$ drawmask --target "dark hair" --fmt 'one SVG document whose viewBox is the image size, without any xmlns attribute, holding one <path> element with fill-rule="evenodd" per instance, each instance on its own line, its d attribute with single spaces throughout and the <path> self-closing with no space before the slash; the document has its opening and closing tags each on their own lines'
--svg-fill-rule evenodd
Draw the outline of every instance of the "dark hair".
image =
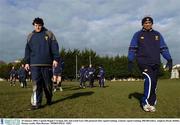
<svg viewBox="0 0 180 125">
<path fill-rule="evenodd" d="M 146 18 L 145 16 L 142 20 L 142 26 L 146 21 L 150 21 L 153 25 L 153 21 L 152 17 L 148 16 Z"/>
<path fill-rule="evenodd" d="M 34 19 L 32 24 L 33 26 L 36 22 L 36 24 L 41 24 L 43 27 L 44 24 L 43 19 L 38 17 Z"/>
<path fill-rule="evenodd" d="M 99 68 L 103 68 L 103 67 L 102 63 L 100 66 L 99 64 Z"/>
</svg>

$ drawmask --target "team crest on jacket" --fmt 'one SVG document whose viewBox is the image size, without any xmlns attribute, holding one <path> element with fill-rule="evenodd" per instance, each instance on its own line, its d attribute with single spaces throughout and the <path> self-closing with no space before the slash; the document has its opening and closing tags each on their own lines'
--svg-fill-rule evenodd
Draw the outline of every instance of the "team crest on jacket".
<svg viewBox="0 0 180 125">
<path fill-rule="evenodd" d="M 159 36 L 155 36 L 155 40 L 159 40 Z"/>
<path fill-rule="evenodd" d="M 48 40 L 48 36 L 45 36 L 45 40 L 47 41 Z"/>
<path fill-rule="evenodd" d="M 144 39 L 143 35 L 142 37 L 141 35 L 140 39 Z"/>
<path fill-rule="evenodd" d="M 148 70 L 149 69 L 144 69 L 144 72 L 147 72 Z"/>
</svg>

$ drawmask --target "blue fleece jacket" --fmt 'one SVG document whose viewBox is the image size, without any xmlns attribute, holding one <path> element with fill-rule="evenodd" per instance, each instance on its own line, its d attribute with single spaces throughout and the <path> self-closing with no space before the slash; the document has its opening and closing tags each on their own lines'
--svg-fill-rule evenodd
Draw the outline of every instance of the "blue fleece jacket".
<svg viewBox="0 0 180 125">
<path fill-rule="evenodd" d="M 144 29 L 141 30 L 135 33 L 132 39 L 129 47 L 128 58 L 129 61 L 133 61 L 136 56 L 138 63 L 143 64 L 160 64 L 160 54 L 167 60 L 171 60 L 171 57 L 167 46 L 161 34 L 157 31 L 153 30 L 147 31 Z"/>
<path fill-rule="evenodd" d="M 27 41 L 27 42 L 25 50 L 25 55 L 24 59 L 26 64 L 30 64 L 32 66 L 51 66 L 53 61 L 54 60 L 58 61 L 59 57 L 60 59 L 59 51 L 59 47 L 55 37 L 52 32 L 48 31 L 47 29 L 43 27 L 41 32 L 37 32 L 33 31 L 30 36 L 31 36 Z M 47 32 L 51 33 L 51 36 L 47 34 Z"/>
</svg>

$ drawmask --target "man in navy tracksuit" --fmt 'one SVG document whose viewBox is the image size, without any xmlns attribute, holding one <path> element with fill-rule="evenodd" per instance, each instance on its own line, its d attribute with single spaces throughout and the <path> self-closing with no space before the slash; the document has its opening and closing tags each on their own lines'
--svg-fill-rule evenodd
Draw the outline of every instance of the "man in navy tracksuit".
<svg viewBox="0 0 180 125">
<path fill-rule="evenodd" d="M 99 72 L 97 76 L 99 79 L 99 85 L 100 87 L 104 87 L 104 85 L 105 73 L 104 68 L 101 66 L 99 66 Z"/>
<path fill-rule="evenodd" d="M 20 82 L 21 87 L 26 88 L 27 86 L 26 77 L 27 79 L 27 72 L 24 66 L 24 64 L 22 64 L 18 71 L 19 82 Z"/>
<path fill-rule="evenodd" d="M 128 58 L 129 61 L 128 68 L 131 73 L 132 69 L 132 63 L 135 57 L 136 57 L 138 64 L 139 67 L 143 75 L 145 80 L 144 83 L 144 95 L 142 99 L 142 106 L 145 111 L 150 112 L 155 112 L 156 96 L 156 89 L 158 77 L 158 73 L 160 65 L 160 53 L 167 61 L 167 66 L 171 72 L 172 66 L 172 59 L 169 52 L 168 48 L 162 36 L 159 32 L 152 29 L 153 21 L 154 20 L 150 17 L 145 17 L 142 19 L 142 23 L 143 29 L 135 33 L 132 39 L 129 47 Z"/>
<path fill-rule="evenodd" d="M 16 78 L 17 73 L 14 66 L 13 66 L 10 72 L 9 71 L 10 81 L 10 86 L 13 86 L 11 85 L 15 86 Z"/>
<path fill-rule="evenodd" d="M 24 59 L 26 63 L 25 67 L 27 71 L 31 68 L 32 79 L 33 83 L 33 93 L 31 97 L 31 103 L 32 105 L 30 110 L 32 110 L 40 108 L 41 106 L 43 91 L 44 90 L 47 101 L 48 106 L 52 103 L 52 81 L 51 79 L 53 74 L 52 73 L 52 66 L 55 67 L 57 66 L 59 58 L 60 58 L 59 51 L 59 47 L 55 37 L 53 33 L 45 28 L 44 25 L 43 19 L 39 18 L 35 18 L 33 21 L 34 31 L 30 33 L 27 39 L 27 42 L 25 50 L 25 55 Z"/>
<path fill-rule="evenodd" d="M 104 83 L 105 73 L 103 66 L 99 66 L 99 72 L 97 76 L 99 79 L 99 85 L 100 87 L 104 87 Z"/>
<path fill-rule="evenodd" d="M 86 77 L 86 67 L 85 69 L 84 65 L 82 65 L 79 71 L 80 81 L 80 88 L 85 88 L 86 86 L 85 87 Z"/>
<path fill-rule="evenodd" d="M 58 65 L 55 67 L 53 67 L 53 78 L 54 92 L 59 88 L 60 91 L 63 91 L 62 86 L 62 74 L 64 67 L 64 61 L 61 57 L 61 59 L 59 59 Z"/>
<path fill-rule="evenodd" d="M 94 78 L 95 70 L 92 66 L 92 65 L 91 63 L 87 69 L 88 76 L 87 74 L 89 82 L 89 86 L 90 88 L 94 87 Z"/>
</svg>

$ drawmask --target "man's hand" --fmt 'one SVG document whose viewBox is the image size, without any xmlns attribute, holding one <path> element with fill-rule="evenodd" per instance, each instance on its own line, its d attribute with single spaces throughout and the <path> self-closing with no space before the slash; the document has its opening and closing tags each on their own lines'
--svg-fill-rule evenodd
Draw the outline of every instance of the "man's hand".
<svg viewBox="0 0 180 125">
<path fill-rule="evenodd" d="M 172 64 L 173 66 L 172 62 L 172 58 L 171 60 L 168 60 L 166 65 L 166 69 L 167 67 L 170 73 L 172 70 Z"/>
<path fill-rule="evenodd" d="M 27 72 L 30 68 L 29 64 L 25 64 L 25 69 Z"/>
<path fill-rule="evenodd" d="M 57 67 L 58 63 L 55 59 L 53 62 L 53 67 Z"/>
</svg>

